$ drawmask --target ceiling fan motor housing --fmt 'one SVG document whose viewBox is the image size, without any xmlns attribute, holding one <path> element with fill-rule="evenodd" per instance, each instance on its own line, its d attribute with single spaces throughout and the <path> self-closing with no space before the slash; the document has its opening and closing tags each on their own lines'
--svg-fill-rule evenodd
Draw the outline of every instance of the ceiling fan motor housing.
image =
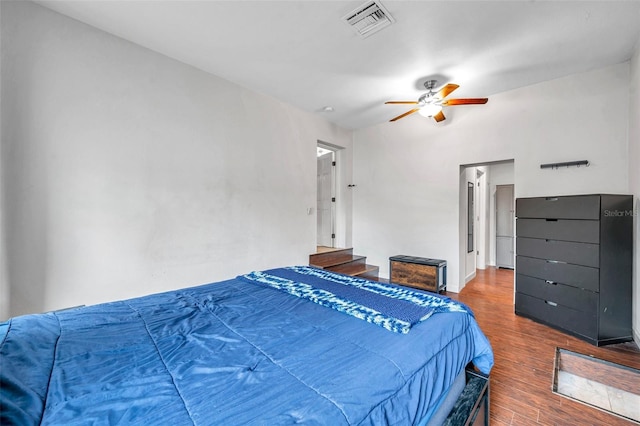
<svg viewBox="0 0 640 426">
<path fill-rule="evenodd" d="M 424 82 L 424 84 L 425 88 L 430 91 L 431 93 L 436 86 L 437 82 L 437 80 L 428 80 Z"/>
<path fill-rule="evenodd" d="M 436 93 L 432 90 L 436 87 L 437 80 L 428 80 L 423 83 L 428 92 L 420 96 L 418 100 L 420 106 L 423 106 L 427 104 L 435 102 L 434 94 Z"/>
</svg>

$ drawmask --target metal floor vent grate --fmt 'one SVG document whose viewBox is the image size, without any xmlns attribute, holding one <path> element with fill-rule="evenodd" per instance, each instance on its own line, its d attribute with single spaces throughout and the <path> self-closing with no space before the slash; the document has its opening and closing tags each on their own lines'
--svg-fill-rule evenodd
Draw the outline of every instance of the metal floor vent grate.
<svg viewBox="0 0 640 426">
<path fill-rule="evenodd" d="M 343 17 L 343 20 L 355 30 L 362 38 L 367 37 L 395 22 L 393 18 L 378 1 L 369 1 L 364 4 Z"/>
</svg>

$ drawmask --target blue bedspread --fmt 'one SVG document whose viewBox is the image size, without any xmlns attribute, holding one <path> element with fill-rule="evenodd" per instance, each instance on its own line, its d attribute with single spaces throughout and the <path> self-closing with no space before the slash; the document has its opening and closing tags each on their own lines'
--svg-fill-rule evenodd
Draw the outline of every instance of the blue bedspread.
<svg viewBox="0 0 640 426">
<path fill-rule="evenodd" d="M 143 424 L 196 425 L 363 424 L 415 424 L 429 412 L 469 360 L 487 374 L 494 361 L 489 343 L 470 314 L 462 312 L 436 313 L 413 327 L 408 334 L 395 333 L 339 312 L 267 287 L 235 279 L 214 284 L 60 312 L 16 317 L 0 327 L 0 424 Z"/>
</svg>

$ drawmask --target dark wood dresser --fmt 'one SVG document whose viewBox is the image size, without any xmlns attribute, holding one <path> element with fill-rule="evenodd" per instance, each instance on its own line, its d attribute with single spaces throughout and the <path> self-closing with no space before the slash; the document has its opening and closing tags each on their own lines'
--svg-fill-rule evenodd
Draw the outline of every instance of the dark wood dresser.
<svg viewBox="0 0 640 426">
<path fill-rule="evenodd" d="M 631 195 L 582 195 L 577 196 L 522 198 L 516 200 L 516 238 L 515 313 L 561 330 L 598 346 L 632 340 L 632 306 L 633 200 Z"/>
</svg>

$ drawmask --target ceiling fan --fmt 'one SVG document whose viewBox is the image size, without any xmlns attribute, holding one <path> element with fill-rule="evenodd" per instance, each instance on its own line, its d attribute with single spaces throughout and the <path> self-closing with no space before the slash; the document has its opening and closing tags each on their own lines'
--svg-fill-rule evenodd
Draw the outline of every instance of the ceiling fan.
<svg viewBox="0 0 640 426">
<path fill-rule="evenodd" d="M 489 98 L 464 98 L 443 100 L 443 99 L 460 86 L 450 83 L 441 88 L 438 92 L 434 92 L 437 82 L 436 80 L 427 80 L 424 85 L 428 92 L 420 96 L 417 101 L 388 101 L 384 104 L 397 105 L 403 104 L 412 105 L 417 105 L 417 107 L 406 112 L 390 120 L 390 123 L 417 112 L 426 117 L 433 117 L 437 123 L 446 119 L 442 111 L 442 106 L 486 104 Z"/>
</svg>

